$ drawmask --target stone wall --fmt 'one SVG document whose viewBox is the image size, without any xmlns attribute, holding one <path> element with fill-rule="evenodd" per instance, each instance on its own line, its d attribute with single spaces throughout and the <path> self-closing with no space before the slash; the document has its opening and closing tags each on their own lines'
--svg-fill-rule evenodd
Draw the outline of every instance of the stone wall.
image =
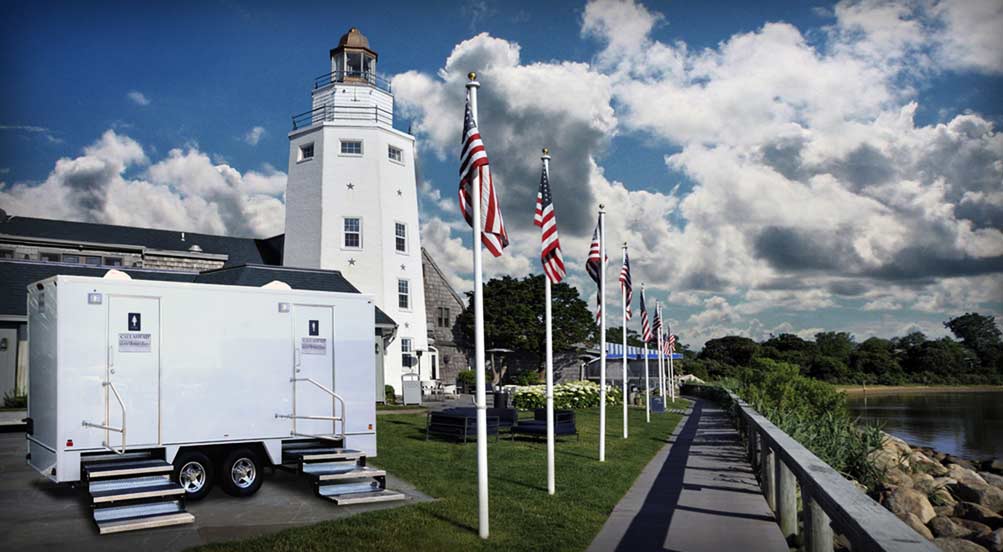
<svg viewBox="0 0 1003 552">
<path fill-rule="evenodd" d="M 181 257 L 161 255 L 154 255 L 148 254 L 144 256 L 143 265 L 146 268 L 192 271 L 198 272 L 220 268 L 224 265 L 224 261 L 210 259 Z"/>
<path fill-rule="evenodd" d="M 439 356 L 438 379 L 446 384 L 452 384 L 460 371 L 468 369 L 470 361 L 467 352 L 458 346 L 454 335 L 456 319 L 463 310 L 465 306 L 454 291 L 427 252 L 423 250 L 423 271 L 426 311 L 426 318 L 429 337 L 434 339 L 434 347 L 438 350 Z M 449 310 L 448 323 L 445 327 L 439 324 L 440 307 Z"/>
</svg>

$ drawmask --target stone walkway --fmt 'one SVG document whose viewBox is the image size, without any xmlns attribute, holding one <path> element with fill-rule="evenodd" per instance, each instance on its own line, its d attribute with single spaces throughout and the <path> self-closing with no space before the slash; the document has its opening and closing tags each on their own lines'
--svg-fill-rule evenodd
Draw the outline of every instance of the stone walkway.
<svg viewBox="0 0 1003 552">
<path fill-rule="evenodd" d="M 761 492 L 737 431 L 726 414 L 716 404 L 692 398 L 694 402 L 689 413 L 680 423 L 666 445 L 651 461 L 616 507 L 589 548 L 589 552 L 682 551 L 720 551 L 727 550 L 760 551 L 789 550 L 785 540 Z"/>
</svg>

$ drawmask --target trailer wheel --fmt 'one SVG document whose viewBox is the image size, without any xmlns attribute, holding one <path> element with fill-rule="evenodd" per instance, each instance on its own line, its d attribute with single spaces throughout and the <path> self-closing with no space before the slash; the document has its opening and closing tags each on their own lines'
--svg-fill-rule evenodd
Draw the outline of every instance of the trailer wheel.
<svg viewBox="0 0 1003 552">
<path fill-rule="evenodd" d="M 262 464 L 257 454 L 250 449 L 242 448 L 232 451 L 226 456 L 221 465 L 220 485 L 227 494 L 237 497 L 244 497 L 252 495 L 260 488 L 262 481 Z"/>
<path fill-rule="evenodd" d="M 205 497 L 211 489 L 214 479 L 214 472 L 213 465 L 210 459 L 205 453 L 195 450 L 179 452 L 174 461 L 174 474 L 176 479 L 185 490 L 185 496 L 187 500 L 196 501 Z"/>
</svg>

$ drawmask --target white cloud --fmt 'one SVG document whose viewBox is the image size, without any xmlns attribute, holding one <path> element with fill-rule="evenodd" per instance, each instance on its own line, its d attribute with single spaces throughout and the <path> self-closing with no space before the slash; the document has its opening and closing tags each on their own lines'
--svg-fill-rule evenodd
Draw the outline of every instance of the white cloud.
<svg viewBox="0 0 1003 552">
<path fill-rule="evenodd" d="M 0 125 L 0 131 L 7 131 L 20 132 L 39 135 L 43 137 L 49 142 L 55 144 L 62 143 L 63 139 L 57 137 L 51 129 L 44 127 L 32 125 Z"/>
<path fill-rule="evenodd" d="M 131 101 L 137 105 L 142 106 L 146 106 L 150 105 L 151 101 L 146 95 L 139 91 L 134 90 L 127 93 L 127 98 Z"/>
<path fill-rule="evenodd" d="M 0 186 L 0 205 L 10 214 L 135 226 L 193 231 L 213 234 L 263 237 L 281 233 L 284 221 L 284 192 L 286 175 L 267 166 L 263 171 L 240 172 L 228 165 L 214 165 L 206 154 L 192 148 L 171 150 L 167 157 L 151 164 L 141 145 L 131 138 L 108 130 L 77 157 L 59 159 L 47 178 L 41 184 L 20 183 Z M 138 172 L 137 176 L 126 176 L 131 172 Z"/>
<path fill-rule="evenodd" d="M 256 146 L 260 141 L 266 134 L 264 127 L 259 126 L 255 126 L 243 135 L 242 140 L 246 143 L 252 146 Z"/>
</svg>

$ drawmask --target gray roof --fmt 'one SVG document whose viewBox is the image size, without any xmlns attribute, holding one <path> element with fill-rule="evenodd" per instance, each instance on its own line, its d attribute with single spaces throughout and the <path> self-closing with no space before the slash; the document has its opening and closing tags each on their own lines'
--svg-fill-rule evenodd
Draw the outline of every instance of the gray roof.
<svg viewBox="0 0 1003 552">
<path fill-rule="evenodd" d="M 14 216 L 5 220 L 0 215 L 0 233 L 15 236 L 83 243 L 113 244 L 172 251 L 187 251 L 196 244 L 204 253 L 229 255 L 226 265 L 237 265 L 250 263 L 274 265 L 281 265 L 284 234 L 264 239 L 221 236 L 197 233 L 111 225 Z"/>
<path fill-rule="evenodd" d="M 248 264 L 218 269 L 201 273 L 183 272 L 122 267 L 116 268 L 136 279 L 231 285 L 258 287 L 274 280 L 281 280 L 296 289 L 336 292 L 359 293 L 358 289 L 348 282 L 339 271 Z M 107 271 L 108 267 L 91 267 L 83 265 L 24 260 L 0 259 L 0 315 L 26 316 L 27 285 L 56 275 L 103 276 Z M 397 325 L 390 317 L 377 307 L 376 312 L 376 325 L 384 327 Z"/>
</svg>

